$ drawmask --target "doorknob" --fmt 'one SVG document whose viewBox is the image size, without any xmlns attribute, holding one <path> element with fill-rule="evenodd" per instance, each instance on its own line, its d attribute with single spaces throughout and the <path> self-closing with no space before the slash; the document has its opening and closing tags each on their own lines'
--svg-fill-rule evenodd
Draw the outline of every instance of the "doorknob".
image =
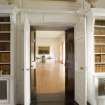
<svg viewBox="0 0 105 105">
<path fill-rule="evenodd" d="M 84 70 L 84 67 L 82 66 L 81 65 L 80 70 Z"/>
<path fill-rule="evenodd" d="M 31 70 L 29 69 L 31 68 L 26 68 L 27 71 Z"/>
</svg>

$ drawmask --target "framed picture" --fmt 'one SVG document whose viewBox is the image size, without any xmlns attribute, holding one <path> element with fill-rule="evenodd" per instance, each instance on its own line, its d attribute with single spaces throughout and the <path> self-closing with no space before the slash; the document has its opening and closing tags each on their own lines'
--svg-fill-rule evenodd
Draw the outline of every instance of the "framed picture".
<svg viewBox="0 0 105 105">
<path fill-rule="evenodd" d="M 50 47 L 48 46 L 39 46 L 38 49 L 38 54 L 50 54 Z"/>
</svg>

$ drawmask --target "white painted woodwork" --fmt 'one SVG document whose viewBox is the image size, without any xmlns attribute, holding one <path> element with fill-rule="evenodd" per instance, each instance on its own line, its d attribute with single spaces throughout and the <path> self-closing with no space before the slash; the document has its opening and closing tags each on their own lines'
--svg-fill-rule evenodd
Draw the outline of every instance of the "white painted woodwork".
<svg viewBox="0 0 105 105">
<path fill-rule="evenodd" d="M 30 95 L 30 25 L 28 20 L 26 16 L 25 15 L 24 28 L 24 105 L 30 105 L 30 100 L 31 96 Z"/>
<path fill-rule="evenodd" d="M 81 16 L 78 21 L 75 28 L 75 99 L 79 104 L 80 105 L 87 105 L 87 80 L 86 82 L 87 78 L 87 74 L 86 63 L 86 47 L 85 42 L 86 44 L 85 40 L 86 42 L 85 35 L 86 35 L 85 30 L 85 17 L 83 16 Z M 80 26 L 81 24 L 81 28 Z"/>
<path fill-rule="evenodd" d="M 92 9 L 89 13 L 88 11 L 87 18 L 87 23 L 86 21 L 87 27 L 87 60 L 88 76 L 88 87 L 87 91 L 88 103 L 89 101 L 91 105 L 104 105 L 105 103 L 105 97 L 103 96 L 104 97 L 99 97 L 98 94 L 98 89 L 97 91 L 98 86 L 98 82 L 97 82 L 99 77 L 103 78 L 104 73 L 95 73 L 95 67 L 94 63 L 95 65 L 95 61 L 94 58 L 95 60 L 94 53 L 95 53 L 94 50 L 94 44 L 95 46 L 94 39 L 94 23 L 95 19 L 105 19 L 105 10 L 103 9 Z"/>
<path fill-rule="evenodd" d="M 16 91 L 15 87 L 16 83 L 15 85 L 16 82 L 14 76 L 15 78 L 16 63 L 16 54 L 15 56 L 16 52 L 16 26 L 15 28 L 16 24 L 16 14 L 15 9 L 12 9 L 14 8 L 10 6 L 10 8 L 8 5 L 7 9 L 5 6 L 0 6 L 0 16 L 10 16 L 10 24 L 11 28 L 10 33 L 10 42 L 11 44 L 10 48 L 11 54 L 10 52 L 11 56 L 11 59 L 10 64 L 11 62 L 11 67 L 10 72 L 12 73 L 8 76 L 4 75 L 5 76 L 0 76 L 0 80 L 7 80 L 7 96 L 8 96 L 6 101 L 4 101 L 0 100 L 0 105 L 14 105 L 15 103 L 15 94 L 16 96 L 15 91 Z"/>
</svg>

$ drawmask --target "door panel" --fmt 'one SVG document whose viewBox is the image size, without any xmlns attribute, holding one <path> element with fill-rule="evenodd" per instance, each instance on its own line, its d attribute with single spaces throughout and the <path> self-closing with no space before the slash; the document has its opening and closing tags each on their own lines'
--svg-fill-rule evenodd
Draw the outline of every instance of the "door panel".
<svg viewBox="0 0 105 105">
<path fill-rule="evenodd" d="M 24 28 L 24 104 L 26 105 L 30 105 L 30 25 L 28 19 L 25 19 Z"/>
<path fill-rule="evenodd" d="M 87 77 L 86 62 L 86 46 L 85 42 L 86 44 L 85 31 L 85 26 L 86 28 L 85 23 L 85 17 L 81 17 L 76 26 L 75 37 L 75 97 L 76 103 L 77 101 L 79 105 L 87 105 Z"/>
<path fill-rule="evenodd" d="M 36 53 L 35 48 L 36 50 L 36 34 L 35 29 L 34 31 L 31 27 L 31 101 L 35 101 L 36 99 L 36 64 L 35 59 L 36 57 L 35 58 Z"/>
<path fill-rule="evenodd" d="M 66 89 L 65 88 L 66 95 L 66 102 L 68 103 L 70 101 L 74 101 L 74 97 L 75 87 L 74 80 L 75 82 L 75 77 L 74 62 L 74 28 L 72 28 L 67 30 L 66 31 L 65 40 L 66 54 L 65 69 L 66 75 L 65 73 L 66 81 L 65 83 L 66 87 L 65 85 Z"/>
</svg>

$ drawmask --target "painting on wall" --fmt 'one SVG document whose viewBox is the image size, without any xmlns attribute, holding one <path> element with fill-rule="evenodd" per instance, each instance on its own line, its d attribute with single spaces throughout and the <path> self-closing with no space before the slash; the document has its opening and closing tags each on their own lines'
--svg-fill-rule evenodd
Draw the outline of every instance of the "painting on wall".
<svg viewBox="0 0 105 105">
<path fill-rule="evenodd" d="M 38 49 L 38 54 L 50 54 L 50 47 L 48 46 L 39 46 Z"/>
</svg>

